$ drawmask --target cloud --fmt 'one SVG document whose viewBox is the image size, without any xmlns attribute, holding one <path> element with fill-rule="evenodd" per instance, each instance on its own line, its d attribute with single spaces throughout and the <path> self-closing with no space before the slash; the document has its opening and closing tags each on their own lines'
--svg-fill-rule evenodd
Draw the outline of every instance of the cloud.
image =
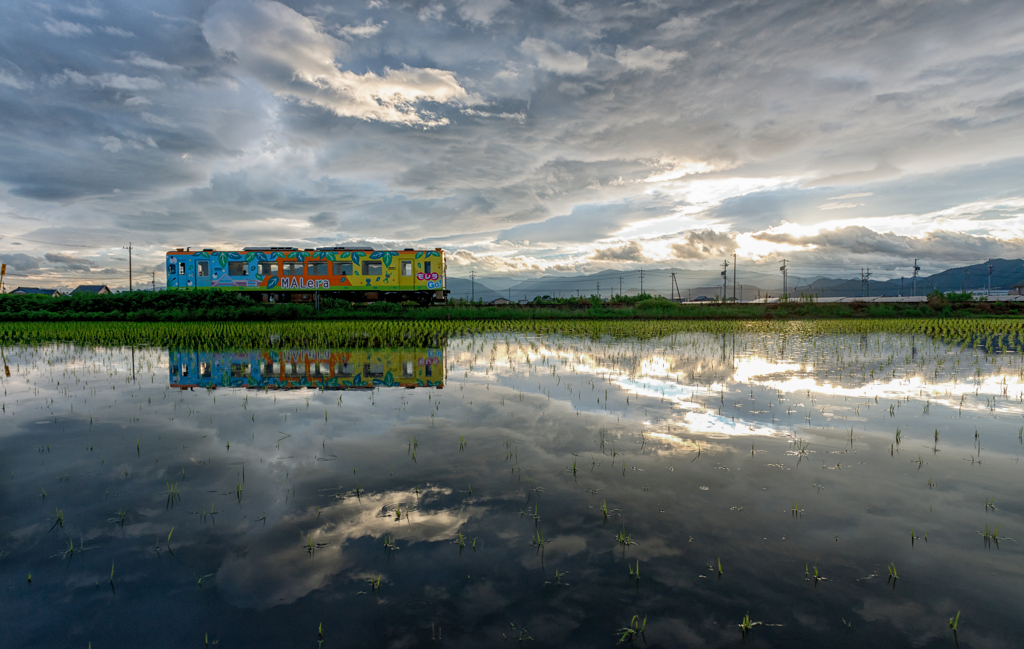
<svg viewBox="0 0 1024 649">
<path fill-rule="evenodd" d="M 803 247 L 806 251 L 813 251 L 813 258 L 837 263 L 845 259 L 873 256 L 890 261 L 917 258 L 946 263 L 968 262 L 972 263 L 992 258 L 1020 258 L 1024 239 L 999 239 L 990 236 L 946 231 L 931 232 L 918 237 L 899 235 L 891 232 L 881 233 L 862 226 L 848 226 L 804 236 L 781 232 L 761 232 L 753 235 L 757 240 Z"/>
<path fill-rule="evenodd" d="M 432 5 L 426 6 L 421 9 L 418 14 L 419 20 L 424 22 L 433 21 L 440 21 L 446 9 L 443 4 L 437 3 Z"/>
<path fill-rule="evenodd" d="M 429 68 L 416 68 L 404 66 L 400 69 L 385 68 L 382 75 L 369 71 L 362 75 L 339 69 L 335 60 L 346 48 L 345 44 L 325 33 L 317 22 L 279 3 L 266 0 L 220 0 L 209 9 L 202 24 L 203 33 L 211 48 L 225 56 L 233 57 L 245 72 L 257 78 L 270 90 L 279 96 L 292 97 L 303 103 L 328 109 L 337 115 L 367 120 L 428 127 L 446 124 L 450 121 L 423 108 L 423 102 L 458 105 L 475 102 L 450 71 Z"/>
<path fill-rule="evenodd" d="M 130 38 L 135 37 L 135 34 L 130 31 L 120 28 L 113 26 L 106 26 L 102 28 L 102 31 L 108 34 L 125 38 Z"/>
<path fill-rule="evenodd" d="M 66 21 L 47 18 L 44 21 L 43 26 L 46 31 L 54 35 L 62 37 L 79 36 L 91 34 L 92 30 L 87 26 L 77 23 Z"/>
<path fill-rule="evenodd" d="M 40 259 L 23 253 L 0 253 L 0 262 L 8 265 L 8 273 L 14 274 L 14 270 L 20 275 L 40 268 Z"/>
<path fill-rule="evenodd" d="M 824 204 L 818 206 L 818 209 L 823 210 L 827 210 L 848 209 L 863 206 L 863 203 L 843 203 L 832 202 Z"/>
<path fill-rule="evenodd" d="M 87 3 L 85 6 L 75 5 L 66 5 L 62 8 L 71 13 L 83 16 L 95 18 L 101 17 L 104 13 L 101 8 L 91 3 Z"/>
<path fill-rule="evenodd" d="M 380 33 L 387 23 L 387 20 L 375 25 L 369 17 L 363 24 L 357 25 L 347 25 L 336 29 L 337 33 L 341 36 L 347 38 L 369 38 Z"/>
<path fill-rule="evenodd" d="M 69 255 L 57 253 L 46 253 L 43 258 L 52 263 L 57 264 L 69 270 L 83 271 L 87 271 L 93 268 L 94 264 L 87 259 L 75 257 Z"/>
<path fill-rule="evenodd" d="M 530 37 L 521 42 L 519 48 L 523 53 L 535 59 L 540 68 L 558 74 L 579 74 L 585 72 L 588 66 L 587 58 L 574 52 L 564 50 L 559 44 L 541 39 Z"/>
<path fill-rule="evenodd" d="M 622 261 L 639 262 L 645 259 L 642 248 L 638 242 L 634 241 L 621 246 L 596 249 L 590 258 L 595 261 Z"/>
<path fill-rule="evenodd" d="M 458 6 L 458 13 L 463 19 L 469 22 L 485 26 L 490 25 L 496 14 L 512 7 L 510 0 L 457 0 Z"/>
<path fill-rule="evenodd" d="M 27 89 L 32 84 L 28 81 L 23 79 L 23 72 L 19 66 L 4 58 L 0 58 L 0 85 L 5 85 L 20 90 Z"/>
<path fill-rule="evenodd" d="M 140 52 L 132 52 L 128 60 L 129 63 L 135 66 L 165 71 L 178 70 L 183 70 L 182 66 L 167 63 L 150 57 Z"/>
<path fill-rule="evenodd" d="M 668 69 L 673 63 L 688 58 L 688 53 L 682 52 L 662 51 L 649 45 L 635 51 L 618 45 L 616 51 L 615 58 L 618 63 L 629 70 L 638 70 L 642 69 L 660 71 Z"/>
<path fill-rule="evenodd" d="M 671 250 L 676 258 L 686 260 L 719 259 L 731 255 L 736 249 L 735 235 L 727 232 L 719 232 L 709 229 L 703 230 L 694 230 L 686 232 L 681 241 L 671 244 Z"/>
<path fill-rule="evenodd" d="M 55 75 L 54 83 L 62 83 L 68 81 L 81 86 L 94 86 L 122 90 L 152 90 L 162 88 L 164 84 L 156 79 L 145 77 L 132 77 L 117 73 L 105 73 L 94 75 L 87 75 L 65 68 L 62 74 Z"/>
</svg>

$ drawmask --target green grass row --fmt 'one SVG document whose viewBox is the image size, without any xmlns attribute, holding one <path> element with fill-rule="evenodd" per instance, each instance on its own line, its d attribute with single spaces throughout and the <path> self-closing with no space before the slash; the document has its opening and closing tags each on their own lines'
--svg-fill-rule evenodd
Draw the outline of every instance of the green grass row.
<svg viewBox="0 0 1024 649">
<path fill-rule="evenodd" d="M 338 321 L 171 323 L 0 323 L 0 346 L 45 344 L 57 342 L 104 346 L 152 346 L 189 349 L 320 348 L 359 346 L 439 346 L 450 336 L 500 333 L 552 334 L 596 338 L 606 337 L 648 339 L 686 332 L 719 334 L 748 333 L 809 335 L 862 334 L 883 332 L 937 336 L 952 342 L 976 341 L 982 338 L 1009 336 L 1019 341 L 1024 339 L 1024 319 L 996 318 L 983 320 L 934 318 L 930 319 L 880 319 L 795 321 L 687 320 L 539 320 Z"/>
</svg>

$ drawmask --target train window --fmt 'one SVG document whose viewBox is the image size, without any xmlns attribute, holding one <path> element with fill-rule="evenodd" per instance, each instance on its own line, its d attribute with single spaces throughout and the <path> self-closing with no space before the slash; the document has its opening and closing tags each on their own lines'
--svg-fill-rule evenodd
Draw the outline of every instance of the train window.
<svg viewBox="0 0 1024 649">
<path fill-rule="evenodd" d="M 425 262 L 424 263 L 424 273 L 426 274 L 430 274 L 431 272 L 431 262 L 427 261 Z"/>
<path fill-rule="evenodd" d="M 277 266 L 276 262 L 259 262 L 258 266 L 258 270 L 259 274 L 264 275 L 270 275 L 275 273 L 276 266 Z"/>
<path fill-rule="evenodd" d="M 363 264 L 362 275 L 381 275 L 383 267 L 382 262 L 378 261 L 364 261 Z"/>
<path fill-rule="evenodd" d="M 209 378 L 212 376 L 211 367 L 209 363 L 205 362 L 200 362 L 200 377 L 205 378 Z"/>
<path fill-rule="evenodd" d="M 403 364 L 403 378 L 409 378 L 414 376 L 414 365 L 412 361 L 405 361 Z"/>
<path fill-rule="evenodd" d="M 205 277 L 209 276 L 209 261 L 198 261 L 197 264 L 197 277 Z"/>
<path fill-rule="evenodd" d="M 354 373 L 354 369 L 351 363 L 339 363 L 335 365 L 335 376 L 352 376 Z"/>
<path fill-rule="evenodd" d="M 302 274 L 302 263 L 288 262 L 283 264 L 283 269 L 282 274 L 286 276 L 296 276 Z"/>
<path fill-rule="evenodd" d="M 370 377 L 371 378 L 383 378 L 384 374 L 384 364 L 379 362 L 377 363 L 370 363 L 364 364 L 363 372 L 364 378 Z"/>
<path fill-rule="evenodd" d="M 333 267 L 333 274 L 343 276 L 349 276 L 353 274 L 353 264 L 349 262 L 334 262 Z"/>
<path fill-rule="evenodd" d="M 308 274 L 312 276 L 326 276 L 328 273 L 328 264 L 325 262 L 308 262 Z"/>
<path fill-rule="evenodd" d="M 228 262 L 228 274 L 232 276 L 248 276 L 248 264 L 243 261 L 241 262 Z"/>
<path fill-rule="evenodd" d="M 401 261 L 401 276 L 412 276 L 412 261 Z"/>
<path fill-rule="evenodd" d="M 172 275 L 176 274 L 176 266 L 173 262 L 168 265 L 168 275 Z"/>
<path fill-rule="evenodd" d="M 185 272 L 185 264 L 186 263 L 183 262 L 179 263 L 179 274 L 184 276 Z"/>
<path fill-rule="evenodd" d="M 182 364 L 181 367 L 181 375 L 183 378 L 187 378 L 189 376 L 188 367 L 186 364 Z"/>
<path fill-rule="evenodd" d="M 230 363 L 230 374 L 231 378 L 248 378 L 251 374 L 251 364 L 241 363 Z"/>
<path fill-rule="evenodd" d="M 425 367 L 425 376 L 427 377 L 431 377 L 432 375 L 432 365 L 428 364 Z"/>
</svg>

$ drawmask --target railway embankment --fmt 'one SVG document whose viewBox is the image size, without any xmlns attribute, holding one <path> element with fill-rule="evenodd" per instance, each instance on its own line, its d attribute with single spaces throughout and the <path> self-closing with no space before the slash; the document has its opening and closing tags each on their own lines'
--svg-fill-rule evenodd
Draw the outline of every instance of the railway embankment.
<svg viewBox="0 0 1024 649">
<path fill-rule="evenodd" d="M 676 303 L 664 298 L 646 295 L 626 296 L 610 300 L 586 299 L 537 300 L 526 304 L 488 305 L 457 300 L 449 304 L 425 307 L 409 303 L 353 303 L 334 298 L 321 298 L 318 307 L 311 304 L 261 304 L 235 292 L 170 290 L 156 292 L 140 291 L 107 295 L 73 295 L 54 297 L 35 295 L 0 295 L 0 322 L 178 322 L 231 321 L 362 320 L 481 320 L 564 319 L 625 320 L 636 319 L 753 320 L 765 319 L 995 317 L 1024 316 L 1024 303 L 979 301 L 962 294 L 932 294 L 926 302 L 911 303 L 833 302 L 826 303 L 805 299 L 768 303 Z"/>
</svg>

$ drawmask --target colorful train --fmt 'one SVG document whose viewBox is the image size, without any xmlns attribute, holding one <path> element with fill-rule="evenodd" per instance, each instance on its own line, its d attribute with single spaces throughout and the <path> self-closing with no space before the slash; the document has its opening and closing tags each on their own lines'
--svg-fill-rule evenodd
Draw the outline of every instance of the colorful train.
<svg viewBox="0 0 1024 649">
<path fill-rule="evenodd" d="M 178 389 L 201 388 L 211 389 L 222 387 L 264 389 L 299 389 L 303 388 L 335 390 L 366 389 L 381 387 L 423 387 L 444 388 L 444 357 L 442 348 L 354 348 L 329 350 L 256 350 L 237 352 L 218 352 L 169 350 L 169 386 Z"/>
<path fill-rule="evenodd" d="M 222 289 L 249 293 L 265 302 L 309 302 L 320 296 L 340 296 L 347 300 L 364 302 L 412 300 L 421 304 L 444 303 L 447 299 L 445 255 L 443 249 L 390 251 L 340 247 L 301 249 L 290 247 L 247 247 L 240 251 L 180 248 L 166 253 L 167 287 L 177 289 Z"/>
</svg>

